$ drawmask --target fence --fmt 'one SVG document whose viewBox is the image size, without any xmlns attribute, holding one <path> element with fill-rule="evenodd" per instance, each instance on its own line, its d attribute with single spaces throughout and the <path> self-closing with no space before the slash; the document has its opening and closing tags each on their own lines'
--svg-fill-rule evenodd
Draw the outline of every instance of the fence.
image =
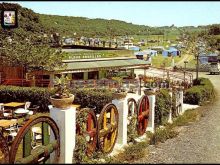
<svg viewBox="0 0 220 165">
<path fill-rule="evenodd" d="M 84 108 L 79 111 L 76 111 L 76 107 L 72 106 L 66 109 L 60 109 L 49 105 L 50 113 L 50 117 L 43 116 L 28 120 L 20 129 L 17 135 L 13 141 L 9 150 L 7 143 L 0 132 L 0 142 L 1 150 L 5 155 L 4 163 L 55 163 L 72 163 L 74 150 L 76 146 L 76 135 L 84 135 L 86 138 L 86 154 L 91 155 L 98 149 L 107 154 L 111 153 L 116 145 L 122 147 L 128 143 L 130 137 L 130 133 L 136 133 L 139 137 L 144 135 L 146 131 L 150 131 L 154 133 L 155 127 L 154 129 L 155 105 L 156 97 L 153 91 L 147 96 L 143 88 L 140 94 L 134 93 L 128 93 L 125 98 L 111 100 L 113 101 L 104 106 L 100 114 L 95 114 L 93 109 L 89 108 Z M 183 113 L 182 107 L 183 105 L 183 90 L 175 90 L 171 97 L 176 97 L 176 105 L 179 116 Z M 33 132 L 32 126 L 40 128 L 41 136 L 41 142 L 39 147 L 39 142 L 33 141 L 38 136 L 32 135 L 31 131 Z M 16 159 L 20 144 L 23 146 L 23 152 L 21 156 Z M 129 132 L 131 127 L 134 132 Z M 172 111 L 170 111 L 172 117 Z"/>
</svg>

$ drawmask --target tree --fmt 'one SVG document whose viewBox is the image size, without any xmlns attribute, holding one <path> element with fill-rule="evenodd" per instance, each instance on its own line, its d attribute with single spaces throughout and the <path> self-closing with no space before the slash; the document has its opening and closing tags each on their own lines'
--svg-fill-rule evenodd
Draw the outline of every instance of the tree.
<svg viewBox="0 0 220 165">
<path fill-rule="evenodd" d="M 24 68 L 24 72 L 27 72 L 28 70 L 41 69 L 48 70 L 50 71 L 54 69 L 54 67 L 60 67 L 63 65 L 62 60 L 64 58 L 64 54 L 58 49 L 53 49 L 48 46 L 46 46 L 42 44 L 35 45 L 33 40 L 26 38 L 26 40 L 18 41 L 12 40 L 2 40 L 2 47 L 0 50 L 0 63 L 6 66 L 21 66 Z"/>
</svg>

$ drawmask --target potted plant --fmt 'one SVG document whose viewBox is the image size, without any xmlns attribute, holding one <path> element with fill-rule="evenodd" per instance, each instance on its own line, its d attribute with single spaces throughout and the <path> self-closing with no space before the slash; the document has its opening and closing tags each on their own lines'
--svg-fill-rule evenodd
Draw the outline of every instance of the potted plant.
<svg viewBox="0 0 220 165">
<path fill-rule="evenodd" d="M 72 104 L 74 99 L 74 95 L 70 93 L 67 87 L 67 86 L 69 83 L 70 79 L 66 76 L 62 75 L 60 78 L 56 77 L 54 81 L 55 89 L 55 93 L 54 95 L 50 97 L 50 100 L 53 106 L 57 107 L 55 108 L 65 109 L 69 108 Z"/>
</svg>

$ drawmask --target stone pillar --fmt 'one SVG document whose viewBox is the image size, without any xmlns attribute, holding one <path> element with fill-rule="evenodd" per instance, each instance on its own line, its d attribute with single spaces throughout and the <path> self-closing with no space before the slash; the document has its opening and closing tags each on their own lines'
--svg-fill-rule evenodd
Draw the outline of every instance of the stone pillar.
<svg viewBox="0 0 220 165">
<path fill-rule="evenodd" d="M 155 108 L 156 96 L 154 95 L 150 95 L 148 96 L 149 100 L 150 108 L 149 106 L 150 110 L 149 119 L 148 125 L 146 131 L 150 131 L 150 132 L 154 133 L 155 129 L 155 122 L 154 124 L 155 116 Z"/>
<path fill-rule="evenodd" d="M 169 113 L 168 123 L 173 123 L 172 116 L 172 89 L 171 91 L 170 89 L 169 94 L 171 98 L 171 105 Z"/>
<path fill-rule="evenodd" d="M 180 101 L 181 107 L 180 105 L 180 110 L 179 110 L 181 115 L 185 112 L 183 108 L 183 90 L 179 91 L 180 93 Z"/>
<path fill-rule="evenodd" d="M 119 115 L 118 133 L 118 135 L 116 143 L 120 145 L 124 145 L 127 144 L 127 122 L 128 112 L 127 97 L 126 98 L 118 100 L 112 100 L 112 103 L 117 107 Z"/>
<path fill-rule="evenodd" d="M 73 154 L 75 146 L 76 127 L 76 109 L 77 108 L 73 107 L 66 109 L 63 110 L 58 108 L 52 107 L 51 105 L 49 106 L 50 112 L 50 116 L 56 123 L 59 129 L 60 137 L 60 156 L 57 163 L 67 164 L 72 164 L 73 160 Z M 52 161 L 54 157 L 54 156 L 52 153 L 51 158 Z M 53 133 L 51 133 L 51 139 L 53 139 Z"/>
</svg>

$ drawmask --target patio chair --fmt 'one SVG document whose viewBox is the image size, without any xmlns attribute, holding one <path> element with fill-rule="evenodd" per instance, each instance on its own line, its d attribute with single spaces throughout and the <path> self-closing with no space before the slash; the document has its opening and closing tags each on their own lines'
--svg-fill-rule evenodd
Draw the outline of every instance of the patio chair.
<svg viewBox="0 0 220 165">
<path fill-rule="evenodd" d="M 24 111 L 28 110 L 29 106 L 30 108 L 31 102 L 26 102 L 24 106 L 24 108 L 17 108 L 14 112 L 15 114 L 18 110 L 19 111 L 26 110 Z M 19 115 L 17 114 L 18 117 L 22 117 L 22 115 Z"/>
<path fill-rule="evenodd" d="M 5 131 L 8 132 L 7 138 L 7 142 L 10 144 L 14 139 L 16 137 L 19 130 L 18 123 L 17 119 L 11 119 L 17 121 L 15 123 L 17 124 L 10 125 L 7 129 L 6 127 Z"/>
<path fill-rule="evenodd" d="M 36 148 L 38 146 L 37 143 L 37 142 L 41 142 L 42 138 L 42 132 L 41 127 L 32 127 L 31 131 L 32 129 L 32 132 L 33 142 L 31 146 L 33 147 L 31 148 Z"/>
<path fill-rule="evenodd" d="M 34 104 L 32 108 L 28 108 L 29 111 L 25 117 L 25 120 L 28 120 L 30 117 L 31 116 L 35 114 L 38 110 L 40 107 L 41 106 L 35 105 Z"/>
<path fill-rule="evenodd" d="M 4 109 L 4 106 L 2 110 L 3 118 L 6 119 L 13 119 L 13 117 L 12 110 L 10 109 Z"/>
</svg>

